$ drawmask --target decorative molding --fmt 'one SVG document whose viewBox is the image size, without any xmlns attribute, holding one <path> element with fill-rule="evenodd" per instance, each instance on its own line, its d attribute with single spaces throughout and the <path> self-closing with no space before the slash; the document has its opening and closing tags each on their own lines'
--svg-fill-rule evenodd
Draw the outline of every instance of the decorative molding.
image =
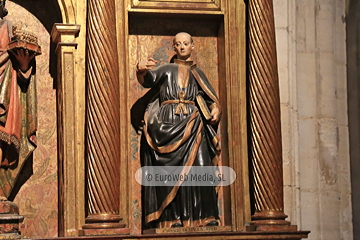
<svg viewBox="0 0 360 240">
<path fill-rule="evenodd" d="M 234 183 L 230 186 L 230 208 L 232 231 L 244 231 L 246 223 L 251 220 L 251 210 L 249 190 L 248 151 L 247 120 L 246 73 L 246 4 L 242 1 L 227 0 L 226 5 L 227 9 L 224 18 L 224 36 L 218 36 L 221 42 L 220 46 L 224 48 L 223 52 L 225 61 L 219 61 L 219 64 L 224 64 L 225 72 L 219 75 L 225 75 L 222 81 L 226 81 L 226 86 L 220 94 L 224 94 L 227 99 L 227 108 L 222 117 L 223 125 L 226 118 L 227 125 L 223 132 L 227 132 L 227 142 L 223 141 L 222 145 L 227 143 L 228 151 L 229 166 L 235 170 L 237 174 L 237 178 Z"/>
<path fill-rule="evenodd" d="M 57 45 L 55 52 L 58 56 L 57 67 L 58 76 L 57 79 L 57 115 L 58 123 L 57 127 L 58 139 L 58 155 L 59 189 L 59 236 L 76 236 L 79 225 L 79 218 L 77 206 L 84 202 L 82 183 L 78 178 L 78 169 L 83 169 L 83 163 L 77 161 L 77 150 L 76 143 L 77 139 L 76 132 L 76 107 L 74 103 L 76 102 L 75 55 L 77 45 L 75 37 L 80 32 L 80 26 L 71 24 L 55 24 L 51 32 L 52 40 Z"/>
<path fill-rule="evenodd" d="M 72 46 L 76 48 L 77 44 L 75 39 L 78 34 L 80 31 L 80 25 L 72 24 L 55 23 L 51 32 L 51 36 L 52 42 L 56 43 L 57 44 L 56 51 L 57 53 L 58 47 L 59 45 L 64 46 Z"/>
<path fill-rule="evenodd" d="M 193 10 L 202 11 L 221 11 L 222 1 L 224 0 L 171 0 L 173 1 L 165 0 L 131 0 L 131 8 L 134 9 L 157 9 L 161 11 L 166 10 L 179 10 L 183 11 L 190 10 L 195 11 Z"/>
</svg>

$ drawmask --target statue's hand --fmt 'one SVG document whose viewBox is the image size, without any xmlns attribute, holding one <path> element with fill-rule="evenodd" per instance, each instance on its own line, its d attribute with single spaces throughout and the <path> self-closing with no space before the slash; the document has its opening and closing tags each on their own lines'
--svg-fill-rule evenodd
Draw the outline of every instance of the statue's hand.
<svg viewBox="0 0 360 240">
<path fill-rule="evenodd" d="M 157 61 L 152 58 L 148 58 L 148 60 L 146 61 L 142 61 L 137 64 L 137 72 L 140 73 L 147 72 L 147 70 L 151 70 L 151 69 L 155 68 L 156 65 L 158 61 Z"/>
<path fill-rule="evenodd" d="M 12 50 L 12 52 L 16 59 L 19 65 L 19 67 L 21 71 L 26 72 L 29 68 L 30 61 L 35 57 L 35 54 L 32 52 L 27 51 L 29 50 L 21 49 L 15 49 L 17 50 Z"/>
<path fill-rule="evenodd" d="M 218 107 L 214 107 L 211 111 L 211 115 L 212 117 L 210 121 L 210 124 L 216 124 L 219 120 L 220 115 L 220 111 Z"/>
</svg>

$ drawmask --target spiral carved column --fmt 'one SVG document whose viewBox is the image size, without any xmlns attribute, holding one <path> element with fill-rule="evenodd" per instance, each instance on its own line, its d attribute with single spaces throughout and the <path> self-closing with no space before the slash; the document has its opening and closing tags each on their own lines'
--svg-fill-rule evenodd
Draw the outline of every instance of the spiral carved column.
<svg viewBox="0 0 360 240">
<path fill-rule="evenodd" d="M 273 4 L 273 0 L 249 0 L 249 75 L 249 90 L 251 153 L 252 169 L 254 189 L 255 213 L 252 217 L 252 221 L 253 225 L 257 226 L 257 230 L 275 230 L 276 226 L 282 226 L 291 224 L 284 219 L 288 216 L 284 215 L 283 190 L 282 152 L 281 137 L 280 106 L 276 49 Z"/>
<path fill-rule="evenodd" d="M 86 164 L 88 204 L 87 208 L 88 214 L 83 229 L 106 229 L 123 228 L 125 224 L 119 223 L 122 219 L 119 214 L 119 184 L 120 154 L 119 143 L 120 139 L 119 86 L 119 77 L 116 35 L 115 3 L 114 0 L 88 0 L 87 64 L 86 69 L 87 73 L 86 118 Z"/>
</svg>

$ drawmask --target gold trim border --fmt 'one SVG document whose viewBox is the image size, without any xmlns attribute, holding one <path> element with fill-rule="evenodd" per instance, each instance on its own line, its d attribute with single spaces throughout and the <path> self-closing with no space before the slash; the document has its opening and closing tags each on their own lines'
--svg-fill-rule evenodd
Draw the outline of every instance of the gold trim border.
<svg viewBox="0 0 360 240">
<path fill-rule="evenodd" d="M 186 10 L 199 11 L 221 11 L 222 9 L 222 1 L 224 0 L 171 0 L 173 1 L 165 0 L 156 0 L 148 1 L 136 0 L 132 0 L 131 5 L 131 9 L 149 9 L 168 10 L 172 9 L 173 10 L 177 10 L 181 9 L 182 11 Z"/>
</svg>

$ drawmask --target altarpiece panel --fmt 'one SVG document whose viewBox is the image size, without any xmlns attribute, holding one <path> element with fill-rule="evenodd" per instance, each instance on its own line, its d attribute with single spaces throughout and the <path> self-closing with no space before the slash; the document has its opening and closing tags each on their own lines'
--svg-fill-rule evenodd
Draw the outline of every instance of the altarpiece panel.
<svg viewBox="0 0 360 240">
<path fill-rule="evenodd" d="M 249 123 L 247 73 L 246 17 L 245 13 L 248 6 L 244 1 L 230 0 L 180 0 L 166 1 L 162 0 L 86 1 L 59 0 L 59 5 L 62 12 L 64 24 L 55 24 L 52 34 L 53 41 L 57 44 L 56 52 L 58 56 L 57 108 L 58 126 L 57 131 L 59 148 L 52 151 L 54 155 L 58 150 L 59 172 L 59 236 L 96 235 L 97 230 L 86 231 L 87 226 L 91 228 L 93 219 L 89 218 L 90 204 L 111 203 L 111 198 L 101 193 L 92 196 L 87 184 L 91 178 L 102 179 L 101 175 L 89 169 L 89 159 L 95 163 L 100 163 L 105 159 L 91 159 L 89 152 L 89 115 L 88 95 L 90 74 L 93 69 L 88 62 L 98 63 L 97 60 L 103 60 L 102 55 L 91 55 L 89 60 L 89 49 L 95 49 L 92 40 L 97 40 L 104 45 L 103 56 L 113 55 L 103 68 L 97 83 L 106 84 L 107 67 L 117 66 L 115 73 L 118 77 L 111 75 L 116 87 L 113 97 L 115 109 L 110 109 L 109 113 L 116 111 L 116 134 L 116 159 L 107 159 L 106 167 L 116 166 L 114 172 L 119 174 L 110 174 L 111 188 L 115 193 L 117 202 L 109 208 L 116 208 L 114 214 L 106 212 L 105 208 L 95 210 L 97 228 L 102 225 L 102 216 L 107 221 L 108 215 L 115 215 L 116 226 L 124 229 L 123 234 L 130 234 L 130 237 L 141 237 L 143 231 L 140 185 L 135 181 L 134 172 L 140 167 L 138 126 L 142 119 L 141 110 L 144 106 L 140 99 L 146 98 L 149 93 L 138 85 L 135 79 L 135 66 L 137 61 L 143 58 L 154 57 L 161 64 L 168 62 L 174 53 L 171 47 L 172 38 L 177 32 L 186 31 L 193 35 L 197 48 L 195 57 L 198 64 L 206 73 L 220 98 L 223 106 L 223 114 L 219 130 L 223 150 L 221 156 L 222 164 L 233 168 L 237 174 L 237 180 L 229 187 L 224 187 L 220 190 L 218 203 L 222 225 L 229 226 L 232 233 L 242 233 L 245 240 L 247 230 L 246 225 L 251 222 L 252 206 L 250 202 L 250 188 L 248 143 Z M 96 39 L 97 23 L 103 24 L 101 33 L 108 39 Z M 256 6 L 261 6 L 254 0 L 250 0 L 254 11 L 250 13 L 255 17 Z M 117 233 L 106 229 L 99 234 L 107 235 Z M 258 208 L 266 213 L 259 218 L 268 217 L 267 209 Z M 111 8 L 101 9 L 102 4 L 110 4 Z M 108 135 L 104 134 L 100 137 L 112 140 Z M 52 181 L 54 177 L 51 173 L 47 180 Z M 112 225 L 105 222 L 104 226 Z M 109 186 L 99 186 L 104 189 Z"/>
</svg>

